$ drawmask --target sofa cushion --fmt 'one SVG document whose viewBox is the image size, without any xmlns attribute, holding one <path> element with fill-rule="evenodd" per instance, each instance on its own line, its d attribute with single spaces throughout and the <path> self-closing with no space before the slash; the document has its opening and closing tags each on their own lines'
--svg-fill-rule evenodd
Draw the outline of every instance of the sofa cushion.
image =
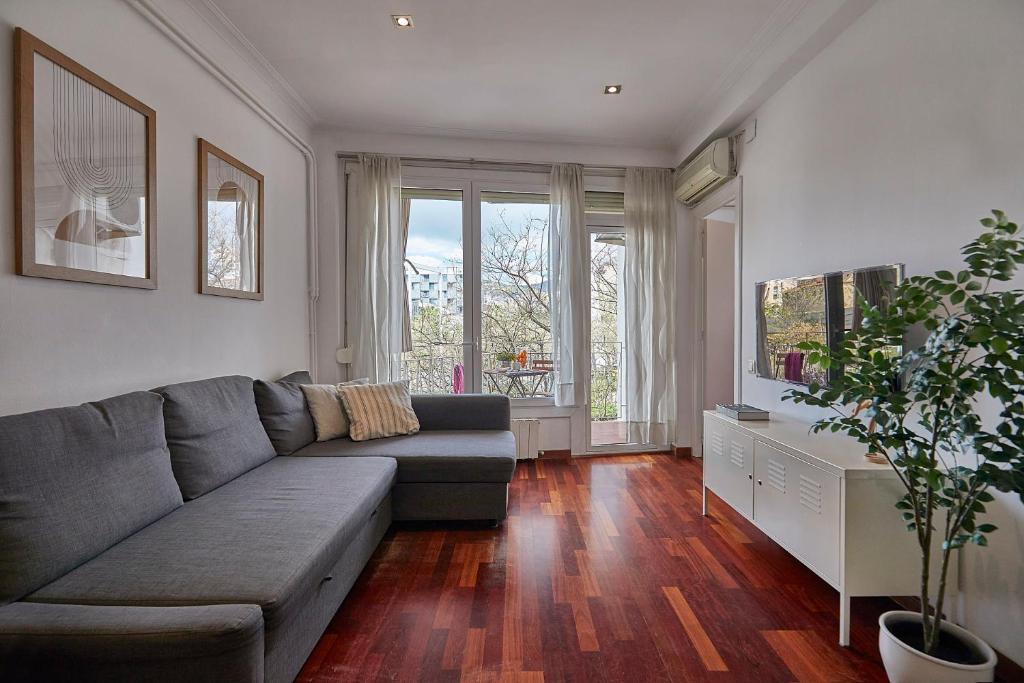
<svg viewBox="0 0 1024 683">
<path fill-rule="evenodd" d="M 412 406 L 419 420 L 421 431 L 467 429 L 509 431 L 511 422 L 511 403 L 508 396 L 493 394 L 477 394 L 443 395 L 422 394 L 412 396 Z"/>
<path fill-rule="evenodd" d="M 306 400 L 306 404 L 315 426 L 316 441 L 324 441 L 349 435 L 350 421 L 339 395 L 339 390 L 343 385 L 368 384 L 368 379 L 360 379 L 349 382 L 338 384 L 303 384 L 301 388 Z"/>
<path fill-rule="evenodd" d="M 0 609 L 0 681 L 74 681 L 78 683 L 112 683 L 118 681 L 143 681 L 147 683 L 170 683 L 212 681 L 264 681 L 264 640 L 262 612 L 257 605 L 215 605 L 167 607 L 102 606 L 16 602 Z"/>
<path fill-rule="evenodd" d="M 312 381 L 308 373 L 303 371 L 288 375 L 275 382 L 259 380 L 254 381 L 253 387 L 258 413 L 265 430 L 278 455 L 287 455 L 315 440 L 314 424 L 306 403 L 301 384 L 308 384 Z"/>
<path fill-rule="evenodd" d="M 340 398 L 351 422 L 349 433 L 352 440 L 363 441 L 417 433 L 420 429 L 419 421 L 412 407 L 408 385 L 404 382 L 359 385 L 345 384 L 339 385 L 338 389 Z"/>
<path fill-rule="evenodd" d="M 360 442 L 344 439 L 313 443 L 295 452 L 292 456 L 374 456 L 395 458 L 398 462 L 398 482 L 510 482 L 516 465 L 516 452 L 514 436 L 510 431 L 486 430 L 436 430 L 407 436 Z"/>
<path fill-rule="evenodd" d="M 114 605 L 140 605 L 257 604 L 262 606 L 268 630 L 285 620 L 310 597 L 390 492 L 395 474 L 395 461 L 379 458 L 278 458 L 183 506 L 25 599 L 32 602 Z"/>
<path fill-rule="evenodd" d="M 173 471 L 185 500 L 195 499 L 275 457 L 274 447 L 262 425 L 256 407 L 252 379 L 240 376 L 229 376 L 167 386 L 153 390 L 164 397 L 164 416 L 167 444 L 170 450 Z"/>
<path fill-rule="evenodd" d="M 173 476 L 164 434 L 161 396 L 147 392 L 138 392 L 78 406 L 0 417 L 0 604 L 15 600 L 62 575 L 182 505 L 182 498 Z"/>
<path fill-rule="evenodd" d="M 286 382 L 298 384 L 309 384 L 313 383 L 313 379 L 308 371 L 302 370 L 304 371 L 294 371 L 282 377 L 277 381 L 282 382 Z"/>
</svg>

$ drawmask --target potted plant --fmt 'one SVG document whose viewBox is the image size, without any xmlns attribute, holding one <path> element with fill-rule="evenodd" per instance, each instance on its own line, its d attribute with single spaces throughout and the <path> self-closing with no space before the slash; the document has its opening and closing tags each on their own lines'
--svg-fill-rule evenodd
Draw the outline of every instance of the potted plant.
<svg viewBox="0 0 1024 683">
<path fill-rule="evenodd" d="M 913 276 L 894 286 L 885 305 L 870 307 L 859 298 L 864 322 L 834 346 L 816 342 L 801 343 L 808 361 L 833 370 L 830 385 L 788 390 L 783 399 L 831 410 L 834 414 L 815 422 L 812 430 L 846 433 L 865 445 L 869 454 L 881 457 L 894 469 L 906 493 L 895 503 L 921 553 L 920 612 L 888 612 L 880 617 L 879 647 L 891 681 L 991 681 L 996 659 L 993 650 L 976 636 L 944 619 L 948 569 L 957 554 L 968 542 L 983 547 L 996 526 L 981 521 L 994 490 L 1024 494 L 1024 289 L 1003 289 L 1024 262 L 1024 238 L 1000 210 L 991 217 L 980 221 L 987 230 L 962 250 L 966 267 L 958 272 L 940 271 L 931 276 Z M 937 577 L 932 575 L 933 553 L 939 553 Z M 916 333 L 923 343 L 911 346 L 908 333 Z M 847 406 L 864 408 L 850 416 Z"/>
<path fill-rule="evenodd" d="M 509 368 L 512 362 L 516 357 L 514 353 L 508 352 L 499 352 L 495 354 L 495 358 L 498 363 L 500 368 L 506 369 Z"/>
</svg>

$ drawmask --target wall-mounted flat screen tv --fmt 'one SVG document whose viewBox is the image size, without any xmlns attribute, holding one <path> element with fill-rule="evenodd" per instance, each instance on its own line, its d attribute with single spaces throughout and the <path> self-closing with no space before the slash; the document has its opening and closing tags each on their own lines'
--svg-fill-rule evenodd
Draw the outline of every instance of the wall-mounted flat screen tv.
<svg viewBox="0 0 1024 683">
<path fill-rule="evenodd" d="M 841 372 L 843 368 L 824 368 L 807 363 L 805 353 L 796 347 L 801 341 L 816 341 L 835 346 L 841 343 L 845 333 L 859 328 L 863 315 L 857 304 L 859 294 L 872 306 L 885 306 L 891 290 L 903 277 L 902 263 L 812 276 L 778 279 L 756 283 L 757 338 L 756 371 L 760 377 L 800 384 L 826 384 Z M 895 356 L 902 353 L 902 347 L 894 347 L 890 350 Z"/>
</svg>

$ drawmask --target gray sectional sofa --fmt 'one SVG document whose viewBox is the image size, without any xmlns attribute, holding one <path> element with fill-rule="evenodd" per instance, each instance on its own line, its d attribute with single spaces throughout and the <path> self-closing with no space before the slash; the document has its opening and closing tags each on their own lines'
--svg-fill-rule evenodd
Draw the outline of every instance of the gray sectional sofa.
<svg viewBox="0 0 1024 683">
<path fill-rule="evenodd" d="M 87 404 L 0 418 L 0 680 L 288 681 L 294 678 L 393 520 L 504 519 L 515 458 L 507 398 L 494 396 L 413 397 L 421 433 L 359 444 L 346 439 L 316 443 L 298 383 L 310 381 L 306 373 L 296 373 L 274 383 L 226 376 L 129 394 Z"/>
</svg>

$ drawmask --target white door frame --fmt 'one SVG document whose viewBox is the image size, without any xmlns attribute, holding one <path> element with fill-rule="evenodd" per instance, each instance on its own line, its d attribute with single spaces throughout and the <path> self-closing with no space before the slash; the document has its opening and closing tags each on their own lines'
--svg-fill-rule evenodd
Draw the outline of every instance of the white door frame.
<svg viewBox="0 0 1024 683">
<path fill-rule="evenodd" d="M 742 348 L 743 314 L 742 308 L 743 292 L 742 265 L 743 229 L 742 176 L 736 176 L 691 209 L 694 241 L 695 266 L 693 348 L 693 361 L 692 372 L 693 380 L 692 451 L 694 456 L 703 457 L 703 410 L 706 380 L 706 220 L 709 215 L 720 208 L 730 205 L 735 206 L 736 219 L 735 228 L 734 286 L 734 402 L 742 402 Z"/>
</svg>

